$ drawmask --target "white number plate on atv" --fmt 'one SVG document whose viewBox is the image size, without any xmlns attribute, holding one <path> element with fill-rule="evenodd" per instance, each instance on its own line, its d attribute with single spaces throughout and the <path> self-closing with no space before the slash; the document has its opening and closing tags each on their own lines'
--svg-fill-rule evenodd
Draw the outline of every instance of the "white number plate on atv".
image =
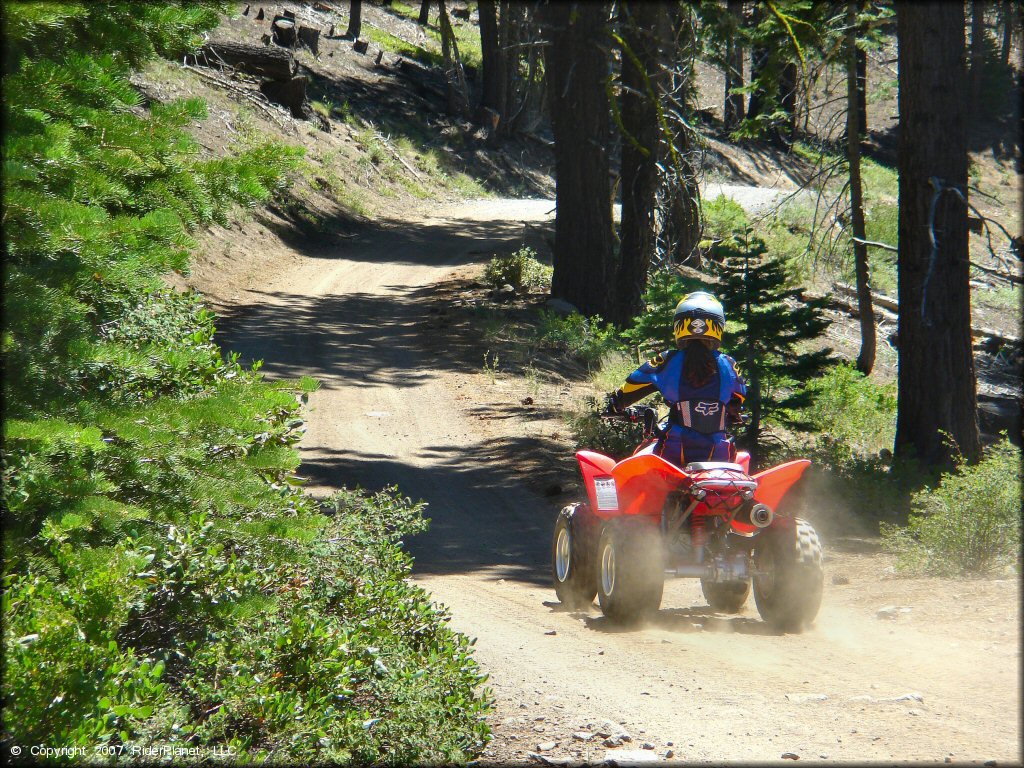
<svg viewBox="0 0 1024 768">
<path fill-rule="evenodd" d="M 618 504 L 617 493 L 614 479 L 609 478 L 607 479 L 595 479 L 594 483 L 597 502 L 597 508 L 600 510 L 618 510 Z"/>
</svg>

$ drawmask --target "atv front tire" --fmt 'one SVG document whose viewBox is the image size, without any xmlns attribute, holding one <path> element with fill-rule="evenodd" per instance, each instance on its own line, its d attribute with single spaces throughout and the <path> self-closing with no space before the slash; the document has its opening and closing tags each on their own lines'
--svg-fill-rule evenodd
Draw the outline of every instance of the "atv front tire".
<svg viewBox="0 0 1024 768">
<path fill-rule="evenodd" d="M 702 592 L 710 607 L 717 612 L 732 614 L 740 613 L 751 591 L 751 584 L 749 579 L 739 582 L 715 582 L 701 578 Z"/>
<path fill-rule="evenodd" d="M 789 525 L 773 526 L 761 533 L 755 546 L 754 559 L 755 576 L 753 580 L 753 588 L 756 606 L 763 620 L 783 632 L 799 633 L 815 619 L 821 604 L 824 576 L 821 545 L 815 530 L 804 520 L 796 519 Z"/>
<path fill-rule="evenodd" d="M 597 588 L 600 605 L 605 616 L 613 623 L 632 624 L 655 613 L 661 605 L 664 581 L 664 550 L 659 528 L 654 522 L 643 520 L 615 520 L 606 524 L 599 541 L 597 552 Z"/>
<path fill-rule="evenodd" d="M 593 530 L 597 521 L 585 504 L 573 504 L 561 509 L 555 526 L 552 547 L 552 575 L 557 597 L 562 604 L 572 609 L 584 608 L 590 605 L 597 593 L 594 550 L 595 551 Z"/>
</svg>

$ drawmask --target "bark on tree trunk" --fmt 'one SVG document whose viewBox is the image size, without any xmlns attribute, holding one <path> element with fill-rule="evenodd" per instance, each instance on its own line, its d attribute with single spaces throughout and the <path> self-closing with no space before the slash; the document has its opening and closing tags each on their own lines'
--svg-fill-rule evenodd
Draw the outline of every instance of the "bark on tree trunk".
<svg viewBox="0 0 1024 768">
<path fill-rule="evenodd" d="M 622 208 L 619 265 L 615 281 L 614 310 L 608 319 L 624 328 L 642 308 L 642 297 L 655 244 L 654 209 L 661 141 L 657 105 L 662 86 L 662 48 L 667 36 L 667 7 L 659 3 L 622 2 L 619 13 L 620 33 L 623 41 L 620 110 L 623 131 L 621 157 L 621 190 Z"/>
<path fill-rule="evenodd" d="M 731 93 L 732 89 L 741 88 L 744 84 L 744 50 L 738 39 L 738 35 L 734 33 L 729 35 L 727 42 L 725 76 L 724 124 L 727 129 L 734 128 L 744 117 L 744 94 Z M 727 11 L 730 16 L 730 23 L 732 30 L 738 31 L 742 25 L 743 9 L 743 0 L 727 0 Z"/>
<path fill-rule="evenodd" d="M 505 104 L 504 90 L 506 81 L 505 70 L 506 53 L 498 44 L 498 33 L 497 10 L 495 0 L 479 0 L 479 19 L 481 42 L 482 65 L 483 69 L 481 107 L 485 109 L 491 109 L 500 115 L 502 120 L 506 117 L 503 111 Z"/>
<path fill-rule="evenodd" d="M 555 140 L 556 202 L 556 227 L 553 264 L 552 295 L 572 303 L 584 314 L 609 317 L 611 308 L 611 277 L 614 273 L 612 245 L 612 211 L 609 175 L 609 109 L 606 86 L 610 54 L 606 28 L 607 6 L 603 3 L 547 3 L 540 6 L 538 15 L 546 29 L 545 64 L 550 83 L 551 122 Z"/>
<path fill-rule="evenodd" d="M 948 433 L 966 458 L 973 461 L 980 455 L 975 372 L 972 354 L 969 279 L 967 209 L 952 187 L 967 194 L 968 162 L 964 108 L 966 84 L 963 4 L 935 1 L 897 4 L 899 108 L 899 329 L 898 409 L 895 448 L 897 455 L 915 455 L 930 465 L 945 464 L 952 457 L 940 431 Z M 937 248 L 933 249 L 929 235 L 933 230 Z M 936 193 L 933 178 L 943 191 Z"/>
<path fill-rule="evenodd" d="M 867 137 L 868 133 L 867 110 L 866 95 L 867 91 L 867 52 L 859 48 L 855 52 L 856 60 L 857 94 L 858 110 L 858 129 L 861 139 Z"/>
<path fill-rule="evenodd" d="M 874 364 L 876 349 L 876 332 L 870 284 L 867 246 L 862 241 L 866 238 L 865 229 L 860 162 L 860 103 L 858 83 L 857 49 L 856 45 L 857 33 L 856 24 L 857 0 L 848 0 L 846 42 L 848 91 L 847 142 L 849 168 L 851 223 L 854 238 L 853 247 L 854 252 L 858 307 L 860 315 L 861 347 L 856 363 L 857 369 L 865 375 L 870 374 Z"/>
<path fill-rule="evenodd" d="M 786 115 L 785 122 L 776 133 L 776 138 L 783 139 L 788 143 L 795 138 L 797 119 L 799 72 L 796 62 L 789 61 L 783 66 L 779 84 L 781 108 Z"/>
<path fill-rule="evenodd" d="M 429 14 L 430 0 L 421 0 L 419 15 L 417 21 L 422 26 L 427 26 L 429 19 Z"/>
<path fill-rule="evenodd" d="M 354 40 L 359 37 L 361 30 L 361 10 L 362 0 L 350 0 L 349 25 L 346 34 L 347 37 Z"/>
<path fill-rule="evenodd" d="M 981 0 L 973 0 L 971 4 L 972 9 L 971 18 L 970 67 L 970 115 L 975 116 L 978 112 L 983 70 L 983 40 L 985 33 L 984 17 L 985 3 Z"/>
<path fill-rule="evenodd" d="M 698 175 L 693 156 L 694 140 L 690 126 L 676 119 L 672 124 L 672 135 L 666 138 L 673 143 L 668 153 L 672 169 L 670 179 L 668 220 L 671 243 L 671 261 L 676 264 L 685 263 L 693 254 L 701 236 L 700 197 Z M 674 38 L 678 46 L 675 55 L 683 61 L 690 57 L 695 46 L 692 26 L 680 10 L 686 6 L 676 6 Z M 695 88 L 693 68 L 686 66 L 674 66 L 671 78 L 670 88 L 672 93 L 681 94 L 678 101 L 682 104 L 690 103 Z M 743 99 L 741 95 L 739 100 L 741 107 Z"/>
<path fill-rule="evenodd" d="M 450 114 L 469 119 L 470 110 L 468 90 L 455 36 L 448 17 L 445 0 L 438 0 L 438 22 L 441 34 L 442 50 L 445 69 L 447 108 Z"/>
<path fill-rule="evenodd" d="M 769 52 L 766 48 L 754 47 L 751 51 L 751 70 L 750 81 L 753 82 L 764 75 L 768 65 Z M 747 118 L 752 119 L 758 117 L 763 111 L 765 104 L 765 93 L 763 87 L 758 87 L 750 93 L 747 110 Z"/>
<path fill-rule="evenodd" d="M 1015 10 L 1013 0 L 1003 0 L 1001 13 L 1003 29 L 1001 48 L 1001 58 L 1004 67 L 1009 65 L 1012 42 L 1012 34 L 1015 22 Z"/>
</svg>

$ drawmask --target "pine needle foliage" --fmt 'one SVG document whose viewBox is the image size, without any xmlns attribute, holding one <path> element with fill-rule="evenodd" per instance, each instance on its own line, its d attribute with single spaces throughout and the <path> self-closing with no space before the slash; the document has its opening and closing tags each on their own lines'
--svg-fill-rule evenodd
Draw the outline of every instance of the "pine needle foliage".
<svg viewBox="0 0 1024 768">
<path fill-rule="evenodd" d="M 422 507 L 391 490 L 375 496 L 343 493 L 326 509 L 303 492 L 294 445 L 302 433 L 301 407 L 316 381 L 269 382 L 214 344 L 214 320 L 195 294 L 168 290 L 160 276 L 187 269 L 193 231 L 279 194 L 299 159 L 299 150 L 251 140 L 228 157 L 204 158 L 186 129 L 207 114 L 200 99 L 145 106 L 128 78 L 131 69 L 155 54 L 177 55 L 218 22 L 223 3 L 44 3 L 6 4 L 3 227 L 4 395 L 2 469 L 5 539 L 3 556 L 4 716 L 0 745 L 54 744 L 94 751 L 102 746 L 137 755 L 142 748 L 216 747 L 238 761 L 448 763 L 466 761 L 485 743 L 487 697 L 467 639 L 447 628 L 447 616 L 407 580 L 410 564 L 398 541 L 423 528 Z"/>
</svg>

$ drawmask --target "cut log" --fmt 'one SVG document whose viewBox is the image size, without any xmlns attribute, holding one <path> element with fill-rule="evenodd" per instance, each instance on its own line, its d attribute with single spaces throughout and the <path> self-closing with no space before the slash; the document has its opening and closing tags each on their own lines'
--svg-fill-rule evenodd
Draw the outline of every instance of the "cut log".
<svg viewBox="0 0 1024 768">
<path fill-rule="evenodd" d="M 442 86 L 435 84 L 432 71 L 416 62 L 405 59 L 399 58 L 396 64 L 397 71 L 404 77 L 413 84 L 420 93 L 428 92 L 446 99 L 446 92 Z"/>
<path fill-rule="evenodd" d="M 200 48 L 199 62 L 211 66 L 227 65 L 243 72 L 276 80 L 286 80 L 292 77 L 297 66 L 290 51 L 236 43 L 218 42 L 208 42 Z"/>
<path fill-rule="evenodd" d="M 893 312 L 898 312 L 898 300 L 872 290 L 872 298 L 873 302 Z M 845 296 L 856 297 L 856 287 L 841 283 L 836 283 L 835 286 L 837 290 Z"/>
<path fill-rule="evenodd" d="M 310 50 L 313 54 L 318 54 L 320 30 L 319 28 L 300 26 L 298 29 L 298 38 L 299 42 Z"/>
<path fill-rule="evenodd" d="M 886 296 L 873 293 L 874 310 L 877 319 L 887 320 L 894 323 L 898 321 L 899 304 L 896 300 Z M 973 327 L 971 331 L 972 337 L 976 339 L 992 339 L 1000 345 L 1018 345 L 1022 342 L 1020 337 L 1007 334 L 995 329 L 984 327 Z M 830 306 L 841 310 L 855 317 L 859 317 L 859 310 L 855 301 L 848 299 L 836 294 L 830 294 L 828 298 Z M 849 296 L 855 296 L 855 291 L 852 287 L 837 283 L 836 287 L 839 294 L 845 293 Z"/>
<path fill-rule="evenodd" d="M 294 22 L 284 17 L 277 16 L 272 23 L 272 34 L 274 43 L 284 47 L 292 47 L 296 41 L 296 32 Z"/>
<path fill-rule="evenodd" d="M 271 80 L 264 81 L 260 86 L 260 91 L 272 102 L 282 105 L 289 109 L 294 117 L 304 119 L 308 117 L 310 110 L 306 98 L 306 87 L 307 81 L 304 76 L 297 76 L 285 81 Z"/>
</svg>

